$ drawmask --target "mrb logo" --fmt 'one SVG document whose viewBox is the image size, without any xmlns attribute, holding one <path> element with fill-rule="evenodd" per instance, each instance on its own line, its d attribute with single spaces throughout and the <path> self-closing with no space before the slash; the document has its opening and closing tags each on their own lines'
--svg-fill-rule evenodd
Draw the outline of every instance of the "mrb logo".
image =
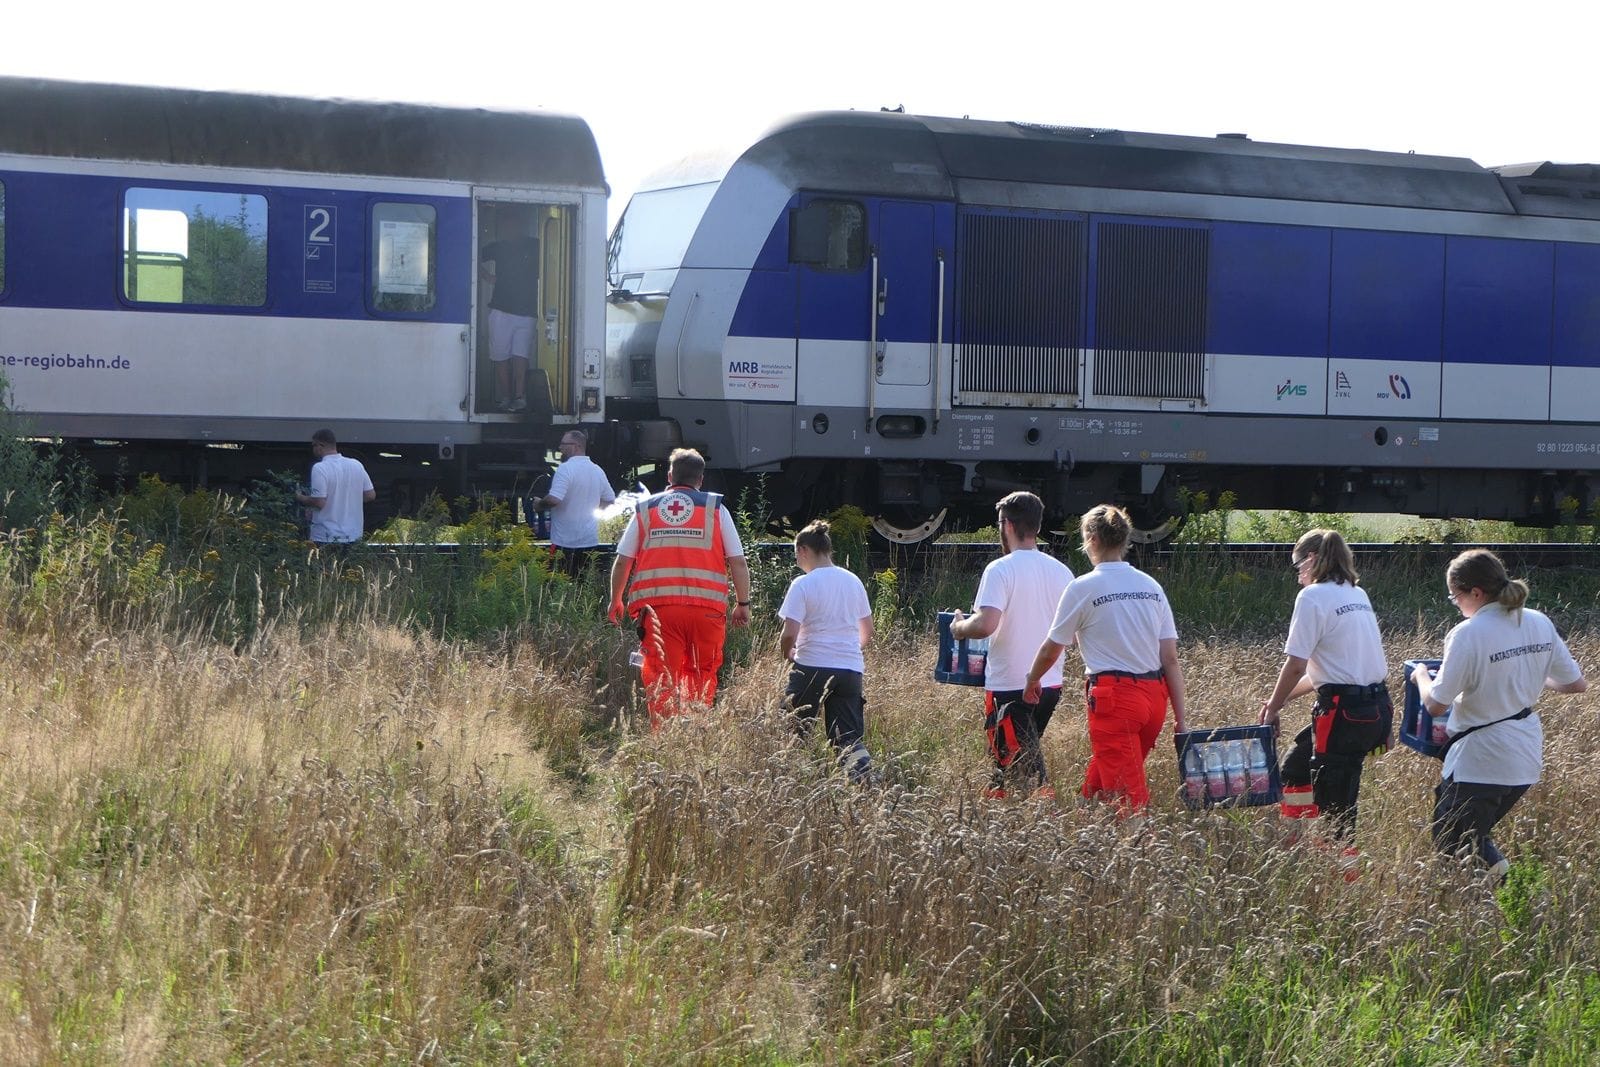
<svg viewBox="0 0 1600 1067">
<path fill-rule="evenodd" d="M 1284 397 L 1307 397 L 1307 386 L 1303 384 L 1294 384 L 1290 378 L 1276 388 L 1276 399 L 1281 401 Z"/>
<path fill-rule="evenodd" d="M 761 368 L 759 363 L 754 361 L 730 361 L 728 369 L 728 374 L 741 374 L 756 375 L 761 373 Z"/>
</svg>

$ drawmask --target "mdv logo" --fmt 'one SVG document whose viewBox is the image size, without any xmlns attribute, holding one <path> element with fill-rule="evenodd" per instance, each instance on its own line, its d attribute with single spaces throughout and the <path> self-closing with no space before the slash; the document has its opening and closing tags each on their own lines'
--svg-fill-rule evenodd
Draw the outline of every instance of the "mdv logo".
<svg viewBox="0 0 1600 1067">
<path fill-rule="evenodd" d="M 1294 384 L 1291 378 L 1276 388 L 1276 399 L 1281 401 L 1285 396 L 1294 397 L 1307 397 L 1307 386 L 1303 384 Z"/>
<path fill-rule="evenodd" d="M 1411 390 L 1405 377 L 1398 374 L 1389 374 L 1389 392 L 1395 399 L 1406 400 L 1411 399 Z"/>
</svg>

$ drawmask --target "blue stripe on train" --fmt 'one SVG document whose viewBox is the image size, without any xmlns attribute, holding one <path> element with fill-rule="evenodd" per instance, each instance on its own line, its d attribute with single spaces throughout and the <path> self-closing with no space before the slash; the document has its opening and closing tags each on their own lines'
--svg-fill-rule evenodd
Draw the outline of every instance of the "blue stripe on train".
<svg viewBox="0 0 1600 1067">
<path fill-rule="evenodd" d="M 471 262 L 471 204 L 468 198 L 428 197 L 287 186 L 178 182 L 76 174 L 0 171 L 5 190 L 5 297 L 0 307 L 12 306 L 88 310 L 135 309 L 121 299 L 123 194 L 128 187 L 189 189 L 264 196 L 268 205 L 268 282 L 265 308 L 217 308 L 167 304 L 138 306 L 166 312 L 344 319 L 375 318 L 368 310 L 370 215 L 374 203 L 427 203 L 437 212 L 436 304 L 430 311 L 413 315 L 385 314 L 381 318 L 445 322 L 468 322 L 474 267 Z M 316 206 L 333 207 L 336 267 L 334 292 L 307 292 L 304 245 L 306 208 Z"/>
<path fill-rule="evenodd" d="M 1210 352 L 1507 365 L 1600 367 L 1600 245 L 1227 222 L 1210 223 L 1206 348 Z M 867 341 L 870 327 L 870 267 L 851 272 L 824 272 L 787 264 L 788 211 L 775 222 L 732 318 L 733 335 Z M 955 263 L 947 278 L 946 306 L 955 309 L 953 339 L 963 343 L 966 325 L 955 301 Z M 927 324 L 908 341 L 932 341 L 932 294 L 911 320 Z M 963 209 L 962 216 L 1050 217 L 1046 214 Z M 862 199 L 875 222 L 878 204 Z"/>
</svg>

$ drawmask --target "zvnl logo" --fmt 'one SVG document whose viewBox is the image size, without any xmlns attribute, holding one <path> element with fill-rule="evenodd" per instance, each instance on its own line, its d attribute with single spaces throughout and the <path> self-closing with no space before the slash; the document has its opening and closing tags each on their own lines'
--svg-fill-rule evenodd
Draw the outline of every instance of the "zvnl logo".
<svg viewBox="0 0 1600 1067">
<path fill-rule="evenodd" d="M 1276 399 L 1281 400 L 1286 396 L 1297 397 L 1303 397 L 1307 395 L 1307 386 L 1303 384 L 1294 384 L 1290 378 L 1276 388 Z"/>
<path fill-rule="evenodd" d="M 1407 400 L 1411 399 L 1411 390 L 1405 377 L 1398 374 L 1390 374 L 1389 379 L 1390 394 L 1396 399 Z"/>
</svg>

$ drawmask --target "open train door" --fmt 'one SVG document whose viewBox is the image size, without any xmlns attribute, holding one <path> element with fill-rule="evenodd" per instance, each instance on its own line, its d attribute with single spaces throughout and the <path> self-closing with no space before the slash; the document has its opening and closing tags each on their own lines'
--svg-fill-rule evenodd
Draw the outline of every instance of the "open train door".
<svg viewBox="0 0 1600 1067">
<path fill-rule="evenodd" d="M 575 414 L 575 205 L 547 203 L 510 189 L 479 189 L 476 196 L 476 259 L 478 270 L 472 344 L 471 407 L 474 415 L 507 415 L 503 421 L 528 424 L 534 434 L 542 434 L 555 416 Z"/>
</svg>

